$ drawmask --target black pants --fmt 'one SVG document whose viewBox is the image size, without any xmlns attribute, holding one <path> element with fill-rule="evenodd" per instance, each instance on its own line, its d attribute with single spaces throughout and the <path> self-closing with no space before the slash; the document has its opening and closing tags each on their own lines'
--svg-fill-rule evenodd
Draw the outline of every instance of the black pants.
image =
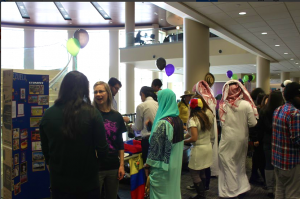
<svg viewBox="0 0 300 199">
<path fill-rule="evenodd" d="M 265 171 L 264 173 L 265 167 L 265 157 L 263 148 L 263 144 L 261 142 L 258 147 L 255 147 L 254 145 L 254 152 L 252 158 L 252 167 L 251 178 L 255 179 L 259 178 L 258 171 L 259 170 L 264 181 L 265 181 Z"/>
<path fill-rule="evenodd" d="M 75 193 L 77 194 L 72 193 L 68 193 L 62 192 L 58 190 L 52 189 L 52 199 L 99 199 L 100 197 L 100 189 L 99 187 L 91 191 L 83 193 Z"/>
<path fill-rule="evenodd" d="M 149 137 L 145 138 L 143 138 L 141 142 L 142 149 L 142 153 L 143 163 L 145 164 L 147 159 L 149 147 Z"/>
</svg>

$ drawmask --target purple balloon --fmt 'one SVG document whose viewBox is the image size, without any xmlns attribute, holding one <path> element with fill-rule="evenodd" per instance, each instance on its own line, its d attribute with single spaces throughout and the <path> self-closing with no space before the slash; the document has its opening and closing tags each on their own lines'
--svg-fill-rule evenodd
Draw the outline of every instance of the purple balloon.
<svg viewBox="0 0 300 199">
<path fill-rule="evenodd" d="M 174 65 L 170 64 L 168 64 L 167 66 L 166 64 L 165 71 L 168 77 L 169 76 L 170 76 L 174 73 L 175 69 Z"/>
<path fill-rule="evenodd" d="M 228 70 L 227 73 L 226 73 L 228 78 L 231 78 L 233 74 L 234 73 L 230 70 Z"/>
<path fill-rule="evenodd" d="M 237 81 L 241 81 L 239 82 L 243 83 L 243 80 L 241 78 Z"/>
</svg>

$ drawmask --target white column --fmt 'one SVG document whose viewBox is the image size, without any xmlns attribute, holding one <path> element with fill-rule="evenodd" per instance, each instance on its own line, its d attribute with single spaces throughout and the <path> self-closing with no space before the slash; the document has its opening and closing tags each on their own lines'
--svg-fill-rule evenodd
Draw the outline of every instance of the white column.
<svg viewBox="0 0 300 199">
<path fill-rule="evenodd" d="M 152 80 L 156 79 L 160 79 L 160 75 L 159 72 L 152 72 Z"/>
<path fill-rule="evenodd" d="M 135 105 L 134 98 L 135 90 L 134 83 L 135 79 L 134 70 L 134 64 L 131 64 L 127 63 L 126 66 L 126 112 L 127 114 L 131 113 L 135 113 Z M 133 46 L 134 44 L 134 34 L 133 34 L 135 27 L 135 2 L 125 2 L 125 25 L 126 43 L 126 47 Z"/>
<path fill-rule="evenodd" d="M 74 32 L 76 31 L 72 30 L 68 30 L 68 39 L 75 37 L 74 36 Z M 75 62 L 74 57 L 70 54 L 68 55 L 73 57 L 71 58 L 72 60 L 71 59 L 72 63 L 72 69 L 74 72 L 75 68 Z"/>
<path fill-rule="evenodd" d="M 209 72 L 209 28 L 206 26 L 190 19 L 184 18 L 183 32 L 184 31 L 183 45 L 184 57 L 183 55 L 184 63 L 183 69 L 184 83 L 184 90 L 192 90 L 193 86 L 199 81 L 204 79 L 205 75 Z"/>
<path fill-rule="evenodd" d="M 263 58 L 259 56 L 258 55 L 256 60 L 257 64 L 257 74 L 256 76 L 257 88 L 259 87 L 263 89 L 267 95 L 270 91 L 270 61 Z"/>
<path fill-rule="evenodd" d="M 158 43 L 159 39 L 159 24 L 152 24 L 152 29 L 153 27 L 152 34 L 156 35 L 155 36 L 154 43 Z"/>
<path fill-rule="evenodd" d="M 109 78 L 114 77 L 118 79 L 120 79 L 119 76 L 119 30 L 110 30 L 109 33 Z M 115 97 L 115 101 L 116 99 L 118 105 L 120 104 L 119 101 L 119 95 L 116 95 Z"/>
<path fill-rule="evenodd" d="M 135 90 L 134 81 L 135 83 L 135 77 L 134 64 L 126 64 L 126 99 L 126 114 L 133 113 L 135 113 L 135 104 L 134 100 Z"/>
<path fill-rule="evenodd" d="M 300 83 L 299 82 L 299 77 L 293 77 L 290 79 L 294 82 Z"/>
<path fill-rule="evenodd" d="M 135 2 L 125 2 L 125 25 L 126 43 L 126 47 L 135 45 L 134 44 L 134 38 L 135 20 Z"/>
<path fill-rule="evenodd" d="M 281 83 L 285 81 L 286 80 L 290 80 L 290 72 L 281 72 Z"/>
<path fill-rule="evenodd" d="M 24 69 L 34 69 L 34 35 L 35 32 L 34 29 L 24 29 Z"/>
</svg>

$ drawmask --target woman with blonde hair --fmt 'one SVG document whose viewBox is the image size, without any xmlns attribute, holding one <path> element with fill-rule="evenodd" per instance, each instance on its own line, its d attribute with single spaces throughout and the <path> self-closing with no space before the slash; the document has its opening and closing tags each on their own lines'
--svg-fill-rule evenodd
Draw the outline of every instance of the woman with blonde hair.
<svg viewBox="0 0 300 199">
<path fill-rule="evenodd" d="M 109 146 L 109 155 L 99 163 L 99 172 L 100 188 L 104 187 L 106 198 L 117 198 L 117 194 L 119 185 L 119 180 L 123 179 L 125 173 L 124 168 L 124 145 L 122 135 L 122 133 L 127 131 L 125 126 L 124 121 L 120 113 L 112 109 L 111 106 L 113 100 L 111 91 L 109 86 L 106 82 L 99 81 L 94 84 L 94 98 L 93 105 L 101 112 L 103 119 L 106 132 L 106 139 Z M 101 188 L 100 192 L 103 190 Z"/>
<path fill-rule="evenodd" d="M 192 143 L 192 147 L 191 152 L 190 159 L 188 167 L 190 168 L 190 173 L 194 183 L 194 186 L 198 194 L 194 197 L 189 197 L 192 199 L 196 199 L 205 198 L 205 186 L 206 182 L 205 169 L 210 167 L 213 163 L 212 154 L 212 144 L 214 141 L 215 136 L 213 131 L 211 131 L 214 121 L 214 116 L 212 111 L 207 104 L 201 95 L 197 95 L 192 99 L 190 101 L 190 114 L 188 124 L 188 132 L 185 136 L 186 140 L 184 140 L 184 144 Z"/>
</svg>

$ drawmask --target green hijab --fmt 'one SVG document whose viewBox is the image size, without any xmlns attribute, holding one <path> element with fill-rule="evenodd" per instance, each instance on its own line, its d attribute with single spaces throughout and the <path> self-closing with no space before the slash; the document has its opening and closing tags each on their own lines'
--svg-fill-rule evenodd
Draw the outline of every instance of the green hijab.
<svg viewBox="0 0 300 199">
<path fill-rule="evenodd" d="M 159 107 L 158 108 L 155 119 L 153 123 L 153 127 L 151 132 L 150 139 L 151 139 L 154 130 L 156 125 L 161 119 L 169 116 L 170 117 L 175 117 L 179 116 L 179 112 L 176 100 L 176 96 L 175 94 L 172 90 L 168 89 L 163 89 L 165 90 L 160 90 L 157 95 Z"/>
</svg>

